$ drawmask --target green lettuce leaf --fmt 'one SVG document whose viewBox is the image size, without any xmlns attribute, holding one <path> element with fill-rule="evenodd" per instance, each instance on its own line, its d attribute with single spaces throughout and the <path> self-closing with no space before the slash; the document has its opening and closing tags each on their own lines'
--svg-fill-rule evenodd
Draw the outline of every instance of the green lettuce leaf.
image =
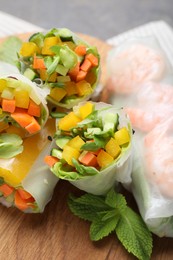
<svg viewBox="0 0 173 260">
<path fill-rule="evenodd" d="M 4 134 L 0 134 L 0 158 L 7 159 L 7 158 L 11 158 L 15 156 L 23 151 L 22 140 L 18 135 L 14 134 L 10 134 L 2 133 Z"/>
<path fill-rule="evenodd" d="M 0 60 L 3 61 L 4 61 L 13 65 L 16 65 L 16 62 L 18 58 L 17 54 L 21 48 L 22 42 L 18 37 L 12 36 L 10 37 L 8 37 L 0 46 Z"/>
</svg>

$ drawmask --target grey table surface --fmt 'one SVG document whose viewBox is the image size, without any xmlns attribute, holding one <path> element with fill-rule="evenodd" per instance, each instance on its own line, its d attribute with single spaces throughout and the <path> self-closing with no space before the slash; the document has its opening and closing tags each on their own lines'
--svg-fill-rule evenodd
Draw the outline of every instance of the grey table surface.
<svg viewBox="0 0 173 260">
<path fill-rule="evenodd" d="M 67 27 L 73 31 L 91 35 L 99 38 L 105 40 L 109 38 L 133 28 L 152 21 L 165 20 L 169 25 L 173 26 L 173 0 L 65 0 L 61 1 L 57 0 L 14 0 L 16 1 L 8 0 L 0 0 L 0 10 L 25 20 L 46 29 L 54 27 Z"/>
</svg>

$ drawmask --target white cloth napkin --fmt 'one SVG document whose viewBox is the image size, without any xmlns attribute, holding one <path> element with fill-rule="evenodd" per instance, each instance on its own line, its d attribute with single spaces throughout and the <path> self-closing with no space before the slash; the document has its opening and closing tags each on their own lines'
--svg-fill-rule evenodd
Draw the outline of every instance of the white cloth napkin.
<svg viewBox="0 0 173 260">
<path fill-rule="evenodd" d="M 43 30 L 43 28 L 36 26 L 23 20 L 13 16 L 0 11 L 0 38 L 5 37 L 11 35 L 17 34 L 30 32 L 41 31 Z"/>
</svg>

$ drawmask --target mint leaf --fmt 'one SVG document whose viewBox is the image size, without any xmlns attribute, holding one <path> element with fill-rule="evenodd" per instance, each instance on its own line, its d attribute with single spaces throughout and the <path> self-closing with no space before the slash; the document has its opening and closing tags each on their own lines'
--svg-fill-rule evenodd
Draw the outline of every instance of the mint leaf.
<svg viewBox="0 0 173 260">
<path fill-rule="evenodd" d="M 126 209 L 127 205 L 125 197 L 121 194 L 116 193 L 114 189 L 111 189 L 107 194 L 106 196 L 105 203 L 109 206 L 113 208 L 118 209 L 122 212 Z"/>
<path fill-rule="evenodd" d="M 116 227 L 119 220 L 119 215 L 118 215 L 104 221 L 103 220 L 98 218 L 92 222 L 90 229 L 90 237 L 92 241 L 97 241 L 103 238 L 104 237 L 108 236 L 112 231 L 114 231 Z"/>
<path fill-rule="evenodd" d="M 73 214 L 85 220 L 92 221 L 93 221 L 98 218 L 99 214 L 99 213 L 103 212 L 103 214 L 105 213 L 108 208 L 106 204 L 104 202 L 104 198 L 90 194 L 86 194 L 78 198 L 77 198 L 70 194 L 68 200 L 68 205 Z"/>
<path fill-rule="evenodd" d="M 126 249 L 129 252 L 136 256 L 138 259 L 145 260 L 149 260 L 152 252 L 152 236 L 150 232 L 140 216 L 136 214 L 133 210 L 128 207 L 127 207 L 125 212 L 121 216 L 119 220 L 118 224 L 116 228 L 116 233 L 118 238 Z"/>
</svg>

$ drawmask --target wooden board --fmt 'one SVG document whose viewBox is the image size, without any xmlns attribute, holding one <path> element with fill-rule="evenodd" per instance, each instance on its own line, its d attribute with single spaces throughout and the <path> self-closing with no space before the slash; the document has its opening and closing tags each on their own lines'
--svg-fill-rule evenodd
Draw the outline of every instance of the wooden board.
<svg viewBox="0 0 173 260">
<path fill-rule="evenodd" d="M 1 205 L 0 206 L 0 259 L 5 260 L 30 260 L 34 259 L 43 260 L 62 260 L 60 259 L 69 260 L 97 260 L 95 259 L 104 260 L 118 259 L 121 260 L 131 260 L 135 258 L 126 251 L 119 242 L 115 235 L 113 234 L 99 242 L 91 242 L 89 236 L 89 223 L 79 219 L 72 214 L 68 208 L 67 203 L 68 194 L 71 192 L 77 195 L 81 195 L 83 193 L 67 182 L 63 181 L 59 181 L 54 193 L 52 200 L 47 206 L 43 214 L 24 214 L 16 209 L 12 208 L 8 209 Z M 151 260 L 169 260 L 173 259 L 173 254 L 172 239 L 168 238 L 159 238 L 154 236 L 154 246 Z M 86 35 L 82 35 L 82 37 L 92 44 L 97 46 L 101 55 L 102 65 L 102 75 L 101 79 L 104 84 L 105 80 L 105 61 L 107 53 L 111 47 L 102 41 Z M 135 203 L 131 195 L 127 191 L 126 196 L 131 205 L 136 208 Z"/>
</svg>

